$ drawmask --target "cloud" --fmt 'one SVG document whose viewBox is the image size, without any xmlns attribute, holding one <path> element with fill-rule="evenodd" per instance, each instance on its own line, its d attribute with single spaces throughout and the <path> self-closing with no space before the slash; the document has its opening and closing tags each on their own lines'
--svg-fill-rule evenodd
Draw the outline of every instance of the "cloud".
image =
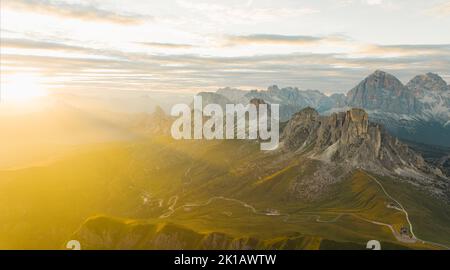
<svg viewBox="0 0 450 270">
<path fill-rule="evenodd" d="M 63 23 L 67 18 L 121 24 L 132 24 L 144 22 L 149 17 L 110 10 L 103 4 L 111 1 L 0 0 L 2 8 L 18 9 L 45 15 L 58 16 L 56 20 L 20 13 L 2 21 L 10 21 L 9 29 L 1 29 L 2 39 L 2 72 L 12 72 L 29 69 L 38 70 L 52 81 L 61 82 L 62 88 L 111 88 L 153 90 L 204 90 L 227 86 L 239 87 L 244 86 L 264 87 L 271 84 L 287 85 L 335 91 L 344 91 L 349 89 L 367 74 L 376 69 L 389 70 L 407 80 L 416 74 L 430 71 L 447 74 L 450 69 L 450 53 L 449 44 L 386 45 L 372 44 L 366 45 L 343 36 L 326 35 L 332 33 L 357 34 L 357 38 L 370 42 L 386 42 L 390 40 L 405 40 L 419 42 L 447 42 L 439 34 L 439 27 L 429 27 L 428 23 L 418 27 L 407 23 L 413 31 L 403 31 L 403 36 L 397 35 L 404 25 L 392 26 L 392 18 L 381 12 L 382 6 L 367 6 L 379 4 L 384 5 L 392 1 L 345 0 L 351 6 L 336 10 L 333 5 L 311 3 L 311 9 L 298 1 L 284 1 L 274 4 L 263 1 L 230 1 L 221 3 L 210 1 L 180 1 L 166 6 L 149 3 L 126 7 L 138 14 L 153 7 L 152 13 L 159 19 L 150 25 L 130 27 L 118 27 L 114 25 L 87 25 L 78 21 L 68 24 Z M 370 34 L 367 29 L 380 15 L 387 16 L 374 31 L 386 32 L 384 36 Z M 324 7 L 322 17 L 311 15 L 320 11 L 315 9 Z M 409 10 L 416 10 L 414 4 L 403 12 L 414 14 Z M 395 22 L 410 22 L 399 18 L 403 16 L 400 12 Z M 49 22 L 62 22 L 51 27 L 47 27 Z M 349 26 L 356 19 L 363 24 Z M 102 4 L 74 4 L 82 2 Z M 264 45 L 257 48 L 248 45 Z M 148 50 L 145 46 L 157 49 Z"/>
<path fill-rule="evenodd" d="M 151 17 L 132 14 L 122 14 L 111 11 L 105 9 L 101 9 L 93 5 L 74 4 L 58 1 L 59 2 L 48 0 L 15 0 L 13 1 L 8 1 L 2 2 L 2 8 L 7 8 L 42 14 L 67 18 L 89 21 L 93 21 L 120 24 L 138 24 L 142 23 L 146 20 L 151 19 Z"/>
<path fill-rule="evenodd" d="M 231 45 L 254 44 L 277 44 L 298 45 L 304 45 L 309 44 L 316 43 L 323 40 L 323 38 L 311 36 L 293 35 L 286 35 L 264 34 L 256 34 L 252 35 L 231 36 L 227 38 L 227 42 Z"/>
<path fill-rule="evenodd" d="M 448 1 L 443 3 L 442 3 L 435 6 L 427 10 L 427 13 L 441 17 L 449 16 L 450 14 L 450 1 Z"/>
<path fill-rule="evenodd" d="M 327 53 L 288 53 L 280 49 L 272 54 L 259 54 L 239 56 L 217 56 L 194 54 L 173 54 L 165 52 L 163 54 L 123 51 L 116 49 L 101 49 L 75 45 L 64 40 L 59 41 L 2 37 L 2 54 L 0 59 L 3 72 L 15 72 L 29 69 L 38 71 L 48 77 L 52 84 L 62 88 L 75 89 L 107 89 L 182 91 L 213 90 L 222 86 L 263 88 L 272 84 L 324 90 L 331 92 L 345 92 L 374 70 L 381 69 L 398 74 L 400 79 L 406 81 L 415 75 L 432 71 L 441 74 L 446 74 L 450 68 L 450 44 L 427 44 L 407 45 L 403 44 L 385 45 L 370 44 L 355 52 Z M 291 36 L 267 34 L 229 37 L 237 44 L 257 43 L 306 44 L 315 44 L 345 37 L 326 36 L 322 37 L 306 36 Z M 141 45 L 163 48 L 190 48 L 191 44 L 162 43 L 148 42 Z"/>
<path fill-rule="evenodd" d="M 400 45 L 368 45 L 364 46 L 361 52 L 364 53 L 381 56 L 386 55 L 392 54 L 401 55 L 437 55 L 446 54 L 450 55 L 450 44 L 418 44 L 412 45 L 402 44 Z"/>
<path fill-rule="evenodd" d="M 295 45 L 299 46 L 308 45 L 312 45 L 317 44 L 323 42 L 336 42 L 345 41 L 349 40 L 346 37 L 337 35 L 333 36 L 320 37 L 316 36 L 298 35 L 288 35 L 266 34 L 254 34 L 252 35 L 245 35 L 229 36 L 226 38 L 225 45 L 228 46 L 244 45 L 255 44 L 262 44 L 285 45 Z"/>
<path fill-rule="evenodd" d="M 168 49 L 187 49 L 195 47 L 194 45 L 188 44 L 169 43 L 151 42 L 137 42 L 137 44 L 138 44 L 150 47 Z"/>
<path fill-rule="evenodd" d="M 92 52 L 92 50 L 84 47 L 68 45 L 66 44 L 46 41 L 34 40 L 29 39 L 9 38 L 3 38 L 2 41 L 1 46 L 4 48 L 25 49 L 42 50 L 62 51 L 79 52 L 85 53 Z"/>
<path fill-rule="evenodd" d="M 74 89 L 107 89 L 185 91 L 213 90 L 219 87 L 228 86 L 236 87 L 247 86 L 258 88 L 263 88 L 274 83 L 286 86 L 298 86 L 303 89 L 319 89 L 331 92 L 346 92 L 373 70 L 382 69 L 398 74 L 402 80 L 406 81 L 415 75 L 431 71 L 442 74 L 450 70 L 450 54 L 445 52 L 433 55 L 417 55 L 385 57 L 370 56 L 362 57 L 341 53 L 320 54 L 302 53 L 261 55 L 234 57 L 223 57 L 205 56 L 190 54 L 172 55 L 160 55 L 141 53 L 126 53 L 119 51 L 107 51 L 99 50 L 96 55 L 82 57 L 78 56 L 46 56 L 40 55 L 2 54 L 2 66 L 5 70 L 12 69 L 16 70 L 25 67 L 38 70 L 65 88 Z"/>
</svg>

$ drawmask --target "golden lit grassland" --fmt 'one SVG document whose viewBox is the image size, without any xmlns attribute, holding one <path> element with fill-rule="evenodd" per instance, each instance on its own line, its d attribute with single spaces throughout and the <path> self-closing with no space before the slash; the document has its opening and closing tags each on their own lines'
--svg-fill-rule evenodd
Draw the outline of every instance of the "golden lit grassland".
<svg viewBox="0 0 450 270">
<path fill-rule="evenodd" d="M 276 200 L 278 191 L 272 189 L 273 201 L 266 195 L 260 204 L 252 204 L 256 211 L 248 208 L 240 202 L 221 200 L 217 200 L 194 211 L 190 208 L 186 209 L 181 208 L 168 219 L 174 222 L 203 231 L 221 231 L 234 235 L 242 235 L 267 238 L 278 237 L 297 234 L 318 236 L 339 241 L 349 241 L 359 243 L 364 243 L 371 239 L 376 239 L 390 243 L 418 248 L 433 248 L 429 245 L 413 244 L 404 244 L 397 241 L 389 227 L 368 222 L 368 220 L 393 226 L 395 230 L 407 225 L 406 217 L 403 213 L 395 209 L 387 208 L 387 204 L 392 202 L 384 193 L 379 186 L 362 172 L 356 172 L 348 179 L 335 185 L 334 191 L 328 199 L 323 200 L 319 203 L 299 203 L 296 209 L 291 203 L 283 204 Z M 270 216 L 264 210 L 268 205 L 279 210 L 279 216 Z M 242 197 L 242 201 L 253 202 L 251 195 L 246 198 Z M 286 176 L 278 175 L 280 182 Z M 265 190 L 265 194 L 271 194 L 271 190 Z"/>
<path fill-rule="evenodd" d="M 52 164 L 24 169 L 0 172 L 0 248 L 60 248 L 88 217 L 99 215 L 115 216 L 148 224 L 174 224 L 203 235 L 215 232 L 225 233 L 233 238 L 250 237 L 287 247 L 287 242 L 278 242 L 274 239 L 298 239 L 289 247 L 300 248 L 317 248 L 319 240 L 332 247 L 338 243 L 356 243 L 360 248 L 370 239 L 380 240 L 384 245 L 419 247 L 398 242 L 388 227 L 370 223 L 364 219 L 390 224 L 397 229 L 406 222 L 403 214 L 397 210 L 385 207 L 390 201 L 375 182 L 362 172 L 353 173 L 326 188 L 317 200 L 309 201 L 291 195 L 290 188 L 295 181 L 307 181 L 317 170 L 325 168 L 320 162 L 303 158 L 286 160 L 273 154 L 260 153 L 258 144 L 252 142 L 234 141 L 177 141 L 164 137 L 156 137 L 143 141 L 128 143 L 113 143 L 86 147 Z M 430 222 L 435 219 L 435 214 L 449 214 L 442 206 L 434 203 L 432 198 L 415 212 L 421 200 L 405 199 L 399 198 L 414 215 L 425 212 Z M 418 232 L 427 232 L 424 237 L 442 238 L 442 234 L 426 224 L 417 222 Z M 410 198 L 419 198 L 421 193 L 404 184 L 397 184 L 408 191 Z M 445 228 L 449 223 L 445 218 L 437 217 L 439 228 L 446 232 Z"/>
<path fill-rule="evenodd" d="M 60 160 L 46 165 L 14 170 L 0 171 L 0 242 L 2 248 L 57 248 L 89 216 L 103 214 L 134 218 L 160 215 L 165 210 L 157 206 L 159 201 L 173 193 L 178 194 L 187 181 L 186 171 L 195 164 L 212 173 L 221 173 L 227 170 L 227 166 L 218 163 L 227 156 L 231 164 L 240 160 L 232 155 L 240 145 L 236 143 L 219 151 L 215 148 L 221 142 L 209 143 L 211 155 L 205 157 L 205 148 L 200 144 L 181 143 L 165 138 L 150 138 L 146 141 L 130 143 L 111 143 L 81 147 Z M 144 205 L 143 196 L 149 197 L 149 205 Z M 257 145 L 249 145 L 256 149 Z M 171 145 L 177 142 L 177 146 Z"/>
<path fill-rule="evenodd" d="M 414 186 L 403 183 L 388 177 L 378 177 L 384 186 L 397 200 L 401 202 L 409 214 L 411 222 L 413 223 L 416 236 L 421 239 L 444 244 L 450 247 L 450 207 L 448 204 L 433 197 Z"/>
</svg>

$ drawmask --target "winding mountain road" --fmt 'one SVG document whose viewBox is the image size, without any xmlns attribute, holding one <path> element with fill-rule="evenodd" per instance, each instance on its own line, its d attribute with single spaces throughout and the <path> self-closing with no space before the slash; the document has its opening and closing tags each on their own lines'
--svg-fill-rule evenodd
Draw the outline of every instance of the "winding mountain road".
<svg viewBox="0 0 450 270">
<path fill-rule="evenodd" d="M 409 214 L 404 207 L 399 201 L 389 194 L 379 180 L 372 176 L 364 172 L 363 172 L 378 185 L 386 196 L 391 200 L 396 203 L 399 207 L 389 205 L 386 207 L 395 209 L 404 213 L 409 226 L 412 237 L 407 237 L 403 236 L 390 224 L 385 223 L 365 218 L 362 217 L 353 213 L 335 213 L 339 215 L 329 220 L 321 220 L 321 215 L 313 214 L 310 216 L 316 219 L 314 220 L 319 223 L 333 223 L 337 221 L 342 217 L 346 215 L 350 215 L 361 220 L 380 226 L 385 226 L 389 228 L 396 239 L 400 242 L 412 244 L 418 241 L 422 243 L 436 246 L 447 249 L 450 249 L 449 247 L 443 244 L 427 241 L 417 238 L 414 232 L 412 222 L 410 221 Z M 206 201 L 201 203 L 188 203 L 175 208 L 175 206 L 178 200 L 178 196 L 172 196 L 169 200 L 169 206 L 167 212 L 160 216 L 160 218 L 168 218 L 177 210 L 184 208 L 201 207 L 206 206 L 217 200 L 222 200 L 234 202 L 240 204 L 244 207 L 249 209 L 253 213 L 258 215 L 275 216 L 286 216 L 283 222 L 287 222 L 291 215 L 279 213 L 278 215 L 273 215 L 264 211 L 259 211 L 253 206 L 241 200 L 233 198 L 229 198 L 222 196 L 215 196 L 210 198 Z"/>
<path fill-rule="evenodd" d="M 414 233 L 412 224 L 409 218 L 409 214 L 408 213 L 400 202 L 394 198 L 388 193 L 380 182 L 374 177 L 364 172 L 367 176 L 378 184 L 386 196 L 393 201 L 399 206 L 400 206 L 400 210 L 399 208 L 394 208 L 397 209 L 398 209 L 404 213 L 406 217 L 407 221 L 409 225 L 410 231 L 411 234 L 414 239 L 418 239 L 417 238 Z"/>
<path fill-rule="evenodd" d="M 419 238 L 414 234 L 412 222 L 410 221 L 409 214 L 401 203 L 390 195 L 386 190 L 381 183 L 381 182 L 371 175 L 370 175 L 365 172 L 362 172 L 365 174 L 371 179 L 377 183 L 380 187 L 386 196 L 396 203 L 400 206 L 400 209 L 396 207 L 390 207 L 402 211 L 405 215 L 410 228 L 410 230 L 412 237 L 411 239 L 425 243 L 441 247 L 446 249 L 450 249 L 450 247 L 447 246 L 443 244 L 429 241 L 423 240 Z M 391 227 L 393 226 L 389 225 L 394 233 L 395 231 L 394 235 L 397 238 L 396 234 L 399 234 Z M 376 223 L 372 222 L 373 223 L 375 224 L 380 223 L 379 225 L 387 225 L 389 224 L 383 224 L 377 221 Z"/>
</svg>

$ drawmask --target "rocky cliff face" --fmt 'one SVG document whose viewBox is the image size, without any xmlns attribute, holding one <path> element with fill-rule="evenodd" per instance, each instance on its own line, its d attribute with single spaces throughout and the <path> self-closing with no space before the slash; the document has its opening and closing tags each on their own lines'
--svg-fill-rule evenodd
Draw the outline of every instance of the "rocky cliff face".
<svg viewBox="0 0 450 270">
<path fill-rule="evenodd" d="M 361 82 L 354 88 L 348 92 L 346 99 L 346 107 L 359 107 L 365 109 L 369 114 L 371 121 L 382 124 L 391 133 L 400 138 L 415 142 L 448 146 L 450 142 L 447 138 L 450 136 L 450 92 L 446 83 L 442 78 L 435 74 L 431 73 L 417 76 L 413 79 L 405 86 L 397 79 L 394 76 L 382 71 L 376 71 Z"/>
<path fill-rule="evenodd" d="M 319 159 L 324 161 L 345 164 L 352 167 L 366 169 L 377 173 L 394 174 L 415 178 L 422 180 L 435 177 L 443 177 L 441 171 L 427 164 L 423 158 L 397 139 L 388 134 L 380 124 L 371 123 L 367 114 L 364 110 L 355 108 L 344 112 L 334 113 L 328 116 L 320 116 L 317 111 L 311 108 L 306 108 L 294 115 L 285 128 L 281 137 L 284 149 L 305 154 L 312 158 Z"/>
<path fill-rule="evenodd" d="M 423 116 L 428 119 L 435 119 L 446 124 L 450 119 L 450 87 L 439 75 L 432 73 L 426 73 L 428 74 L 418 75 L 408 82 L 407 86 L 423 107 L 421 112 Z"/>
<path fill-rule="evenodd" d="M 348 92 L 346 100 L 347 105 L 351 107 L 358 107 L 370 110 L 381 110 L 385 112 L 388 112 L 404 114 L 411 114 L 415 113 L 420 109 L 414 96 L 397 78 L 383 71 L 377 70 L 372 74 L 359 83 L 359 84 Z"/>
<path fill-rule="evenodd" d="M 446 82 L 438 74 L 432 73 L 425 73 L 427 74 L 418 75 L 409 81 L 406 86 L 411 90 L 416 97 L 420 97 L 429 92 L 442 92 L 446 91 L 450 89 Z"/>
</svg>

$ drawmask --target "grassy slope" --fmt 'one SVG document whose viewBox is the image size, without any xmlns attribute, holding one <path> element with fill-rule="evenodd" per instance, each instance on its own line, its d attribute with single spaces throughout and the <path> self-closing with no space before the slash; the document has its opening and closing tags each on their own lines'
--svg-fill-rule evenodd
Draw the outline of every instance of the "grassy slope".
<svg viewBox="0 0 450 270">
<path fill-rule="evenodd" d="M 450 206 L 432 197 L 428 194 L 419 190 L 415 187 L 386 177 L 378 177 L 390 194 L 395 194 L 395 198 L 403 204 L 410 216 L 411 221 L 414 226 L 416 236 L 421 239 L 444 244 L 450 247 Z"/>
<path fill-rule="evenodd" d="M 259 239 L 261 248 L 289 247 L 296 248 L 319 248 L 321 242 L 322 248 L 362 246 L 370 239 L 380 240 L 385 247 L 404 248 L 404 244 L 397 242 L 387 227 L 369 223 L 361 218 L 392 224 L 396 229 L 406 223 L 404 215 L 396 210 L 386 208 L 387 198 L 376 183 L 362 173 L 355 173 L 326 189 L 326 196 L 321 196 L 313 202 L 291 197 L 287 191 L 296 177 L 300 176 L 300 181 L 307 180 L 320 165 L 317 161 L 300 159 L 278 160 L 273 156 L 260 153 L 258 144 L 233 141 L 194 142 L 190 141 L 175 142 L 166 138 L 157 138 L 147 142 L 136 144 L 111 144 L 99 146 L 73 155 L 66 159 L 47 166 L 4 172 L 0 172 L 0 248 L 60 248 L 84 220 L 90 216 L 104 214 L 134 220 L 143 220 L 149 226 L 168 223 L 187 230 L 201 238 L 214 232 L 222 232 L 232 239 Z M 415 198 L 423 198 L 420 192 L 391 180 L 383 179 L 388 189 L 395 193 L 411 214 L 419 235 L 436 241 L 446 237 L 449 228 L 448 209 L 431 198 L 424 202 Z M 278 210 L 279 216 L 266 216 L 268 208 Z M 425 213 L 427 222 L 416 217 Z M 421 245 L 408 245 L 414 248 L 427 248 Z M 202 206 L 183 206 L 190 203 L 196 203 Z M 220 195 L 226 198 L 211 199 Z M 399 193 L 397 189 L 408 190 Z"/>
</svg>

